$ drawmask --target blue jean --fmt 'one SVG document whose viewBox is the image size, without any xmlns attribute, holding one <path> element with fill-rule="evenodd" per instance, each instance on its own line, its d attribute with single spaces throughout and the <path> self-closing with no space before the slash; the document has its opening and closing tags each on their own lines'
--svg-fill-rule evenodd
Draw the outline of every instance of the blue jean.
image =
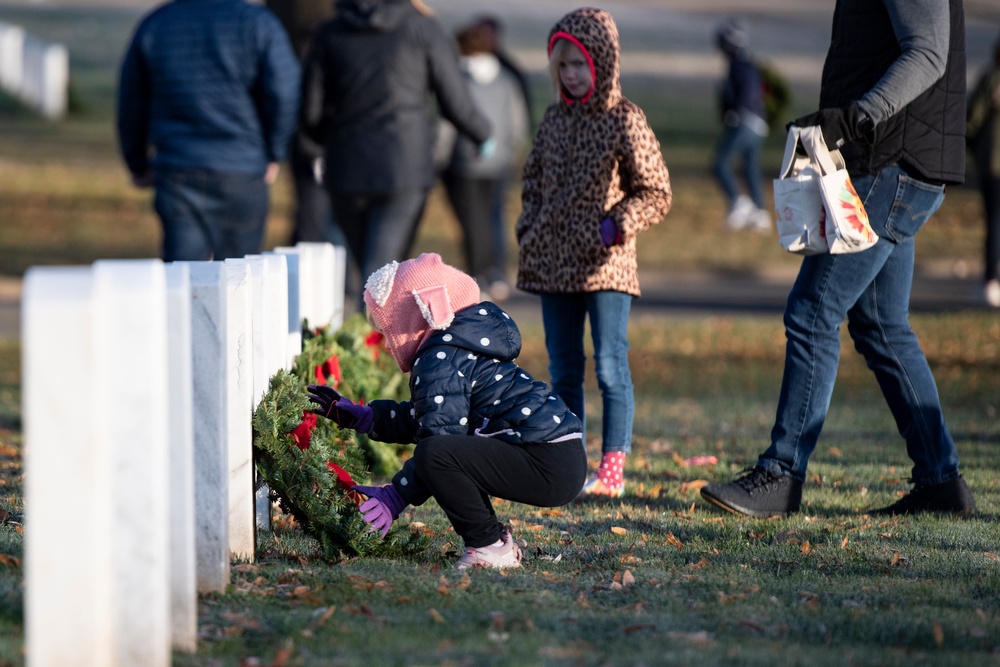
<svg viewBox="0 0 1000 667">
<path fill-rule="evenodd" d="M 162 252 L 164 261 L 199 261 L 237 258 L 261 252 L 269 206 L 269 191 L 262 174 L 225 173 L 199 169 L 161 168 L 156 170 L 154 208 L 161 221 L 164 236 Z"/>
<path fill-rule="evenodd" d="M 712 167 L 712 172 L 722 188 L 730 204 L 734 202 L 740 193 L 740 189 L 732 167 L 733 158 L 740 157 L 742 164 L 742 174 L 750 197 L 758 208 L 767 208 L 764 197 L 760 164 L 760 153 L 764 138 L 744 123 L 735 127 L 726 127 L 716 147 L 715 157 Z"/>
<path fill-rule="evenodd" d="M 541 294 L 543 323 L 553 392 L 561 397 L 572 411 L 585 423 L 584 379 L 586 362 L 584 350 L 584 320 L 589 316 L 594 349 L 597 380 L 603 401 L 602 452 L 630 452 L 634 414 L 634 391 L 628 359 L 627 325 L 633 296 L 613 290 L 584 293 Z"/>
<path fill-rule="evenodd" d="M 826 418 L 839 362 L 840 343 L 839 328 L 846 315 L 850 337 L 876 378 L 913 462 L 912 479 L 917 484 L 937 484 L 958 477 L 958 454 L 942 413 L 936 382 L 907 318 L 914 265 L 914 235 L 938 208 L 944 197 L 944 188 L 914 179 L 894 165 L 872 176 L 852 180 L 866 207 L 873 228 L 880 237 L 876 245 L 860 253 L 836 255 L 824 254 L 805 257 L 788 299 L 784 319 L 787 340 L 784 372 L 770 447 L 759 457 L 758 466 L 804 481 L 806 468 Z"/>
</svg>

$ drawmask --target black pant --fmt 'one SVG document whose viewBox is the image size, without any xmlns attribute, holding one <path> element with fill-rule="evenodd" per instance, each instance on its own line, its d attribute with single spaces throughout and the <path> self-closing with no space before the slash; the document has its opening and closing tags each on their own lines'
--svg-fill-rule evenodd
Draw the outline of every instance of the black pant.
<svg viewBox="0 0 1000 667">
<path fill-rule="evenodd" d="M 410 188 L 384 193 L 366 193 L 348 194 L 331 192 L 331 201 L 334 218 L 345 237 L 349 253 L 358 272 L 357 277 L 348 276 L 346 300 L 356 302 L 363 312 L 363 286 L 372 273 L 392 261 L 403 261 L 410 256 L 427 197 L 427 191 L 421 188 Z"/>
<path fill-rule="evenodd" d="M 980 186 L 983 198 L 986 218 L 985 263 L 985 273 L 984 277 L 986 281 L 997 279 L 1000 275 L 1000 179 L 989 176 L 984 176 Z"/>
<path fill-rule="evenodd" d="M 493 281 L 506 280 L 506 251 L 503 230 L 495 230 L 492 216 L 494 201 L 499 185 L 498 179 L 468 177 L 447 171 L 442 178 L 450 202 L 463 232 L 463 247 L 469 273 L 476 279 L 482 289 L 488 288 Z"/>
<path fill-rule="evenodd" d="M 491 438 L 461 435 L 441 435 L 422 440 L 414 452 L 414 465 L 422 483 L 426 485 L 451 522 L 457 534 L 463 538 L 466 547 L 477 548 L 495 543 L 502 536 L 503 528 L 494 510 L 489 496 L 540 507 L 555 507 L 571 502 L 578 494 L 585 480 L 587 469 L 586 453 L 580 438 L 558 443 L 515 445 Z"/>
<path fill-rule="evenodd" d="M 299 242 L 328 242 L 338 246 L 345 246 L 346 242 L 343 233 L 332 216 L 329 194 L 318 178 L 315 168 L 316 155 L 303 148 L 299 140 L 293 140 L 289 160 L 296 198 L 293 235 L 291 241 L 293 245 Z"/>
</svg>

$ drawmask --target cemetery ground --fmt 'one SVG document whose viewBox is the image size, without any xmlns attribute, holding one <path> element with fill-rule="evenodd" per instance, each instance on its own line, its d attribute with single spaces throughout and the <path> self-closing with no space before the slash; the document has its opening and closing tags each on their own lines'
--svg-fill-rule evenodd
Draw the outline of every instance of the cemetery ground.
<svg viewBox="0 0 1000 667">
<path fill-rule="evenodd" d="M 697 490 L 705 480 L 728 480 L 754 459 L 767 443 L 780 383 L 784 338 L 780 312 L 699 314 L 638 310 L 629 330 L 636 395 L 635 444 L 627 465 L 627 496 L 543 510 L 498 500 L 496 509 L 526 546 L 522 570 L 456 572 L 451 565 L 463 547 L 434 502 L 406 511 L 399 521 L 428 537 L 428 550 L 412 560 L 346 559 L 331 563 L 318 557 L 315 543 L 286 517 L 277 516 L 274 533 L 259 533 L 257 561 L 235 564 L 227 592 L 200 596 L 198 653 L 174 655 L 175 666 L 462 665 L 995 665 L 1000 664 L 1000 486 L 997 474 L 1000 428 L 1000 320 L 994 310 L 948 307 L 914 314 L 913 322 L 938 380 L 943 404 L 981 513 L 967 521 L 931 516 L 882 519 L 864 512 L 891 503 L 908 488 L 909 460 L 876 383 L 844 334 L 841 367 L 826 427 L 809 469 L 802 513 L 783 519 L 751 519 L 722 514 L 701 501 Z M 0 281 L 15 283 L 27 267 L 42 264 L 87 264 L 97 259 L 157 256 L 158 230 L 147 192 L 132 190 L 116 153 L 110 121 L 116 61 L 135 15 L 108 12 L 98 17 L 108 39 L 83 35 L 71 118 L 55 125 L 33 118 L 6 98 L 0 100 Z M 778 250 L 774 236 L 729 234 L 724 228 L 724 205 L 706 167 L 717 129 L 712 103 L 704 88 L 638 76 L 625 82 L 627 94 L 644 108 L 663 145 L 675 192 L 674 207 L 664 222 L 641 236 L 640 261 L 643 283 L 688 272 L 736 282 L 793 275 L 799 260 Z M 20 340 L 0 335 L 0 666 L 23 664 L 23 517 L 20 397 Z M 919 276 L 978 276 L 982 237 L 979 198 L 972 187 L 956 187 L 917 241 Z M 438 191 L 433 194 L 416 250 L 438 252 L 461 266 L 457 228 Z M 542 327 L 535 302 L 521 300 L 516 313 L 525 343 L 520 363 L 539 377 L 547 377 Z M 284 178 L 276 189 L 267 247 L 285 244 L 290 233 L 290 184 Z M 588 375 L 588 443 L 592 463 L 599 456 L 600 394 Z M 775 172 L 784 139 L 772 135 L 765 151 L 765 172 Z M 805 112 L 815 96 L 797 90 L 796 108 Z M 52 402 L 73 399 L 59 393 L 60 378 L 52 377 Z M 88 521 L 86 506 L 67 506 L 66 511 Z M 44 11 L 45 22 L 59 26 L 58 12 Z M 135 382 L 158 382 L 136 367 Z M 516 191 L 511 196 L 511 217 L 519 209 Z M 716 456 L 717 464 L 698 465 L 703 456 Z"/>
</svg>

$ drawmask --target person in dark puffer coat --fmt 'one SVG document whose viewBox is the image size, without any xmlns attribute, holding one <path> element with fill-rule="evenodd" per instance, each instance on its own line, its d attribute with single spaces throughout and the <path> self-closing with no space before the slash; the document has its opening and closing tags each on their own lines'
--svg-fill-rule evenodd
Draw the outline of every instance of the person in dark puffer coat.
<svg viewBox="0 0 1000 667">
<path fill-rule="evenodd" d="M 328 386 L 310 385 L 310 398 L 317 404 L 316 413 L 382 442 L 417 443 L 414 454 L 387 486 L 354 488 L 370 498 L 360 508 L 367 522 L 384 535 L 406 505 L 421 505 L 433 496 L 467 545 L 457 567 L 519 567 L 521 550 L 495 514 L 489 496 L 542 507 L 562 506 L 575 498 L 584 483 L 587 467 L 580 420 L 543 382 L 535 380 L 515 363 L 522 341 L 516 323 L 496 303 L 478 302 L 479 288 L 474 278 L 442 262 L 438 254 L 423 254 L 418 258 L 386 265 L 367 280 L 364 296 L 370 323 L 386 336 L 386 347 L 403 372 L 410 372 L 410 401 L 373 400 L 369 405 L 357 405 Z"/>
<path fill-rule="evenodd" d="M 165 262 L 235 259 L 263 251 L 271 187 L 278 175 L 280 163 L 286 158 L 299 106 L 300 67 L 289 40 L 277 17 L 265 7 L 242 0 L 172 0 L 153 9 L 139 22 L 123 58 L 117 97 L 116 129 L 121 152 L 135 187 L 154 187 L 153 205 L 163 227 L 162 258 Z"/>
<path fill-rule="evenodd" d="M 433 160 L 436 122 L 431 96 L 443 117 L 479 147 L 486 147 L 492 131 L 487 117 L 476 107 L 459 67 L 456 46 L 442 26 L 421 4 L 406 0 L 336 0 L 334 17 L 319 27 L 303 66 L 300 128 L 313 141 L 325 147 L 325 182 L 337 226 L 342 230 L 354 266 L 348 275 L 348 305 L 360 307 L 360 282 L 384 264 L 409 258 L 428 195 L 435 183 Z"/>
</svg>

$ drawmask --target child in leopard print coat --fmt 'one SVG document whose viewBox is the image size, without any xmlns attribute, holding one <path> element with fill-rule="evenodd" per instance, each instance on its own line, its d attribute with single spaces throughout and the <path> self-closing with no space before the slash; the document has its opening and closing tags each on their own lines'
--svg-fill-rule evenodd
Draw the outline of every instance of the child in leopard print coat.
<svg viewBox="0 0 1000 667">
<path fill-rule="evenodd" d="M 582 420 L 584 416 L 584 324 L 589 315 L 595 353 L 596 373 L 603 400 L 602 459 L 596 475 L 585 484 L 582 494 L 620 496 L 624 493 L 623 465 L 631 446 L 634 399 L 628 356 L 627 325 L 632 298 L 640 296 L 636 252 L 636 235 L 662 219 L 670 209 L 672 198 L 669 175 L 657 140 L 641 109 L 622 95 L 620 84 L 618 31 L 612 16 L 602 9 L 582 8 L 563 16 L 549 32 L 550 71 L 558 97 L 542 118 L 523 172 L 522 212 L 515 228 L 520 250 L 517 287 L 540 294 L 552 388 Z"/>
</svg>

